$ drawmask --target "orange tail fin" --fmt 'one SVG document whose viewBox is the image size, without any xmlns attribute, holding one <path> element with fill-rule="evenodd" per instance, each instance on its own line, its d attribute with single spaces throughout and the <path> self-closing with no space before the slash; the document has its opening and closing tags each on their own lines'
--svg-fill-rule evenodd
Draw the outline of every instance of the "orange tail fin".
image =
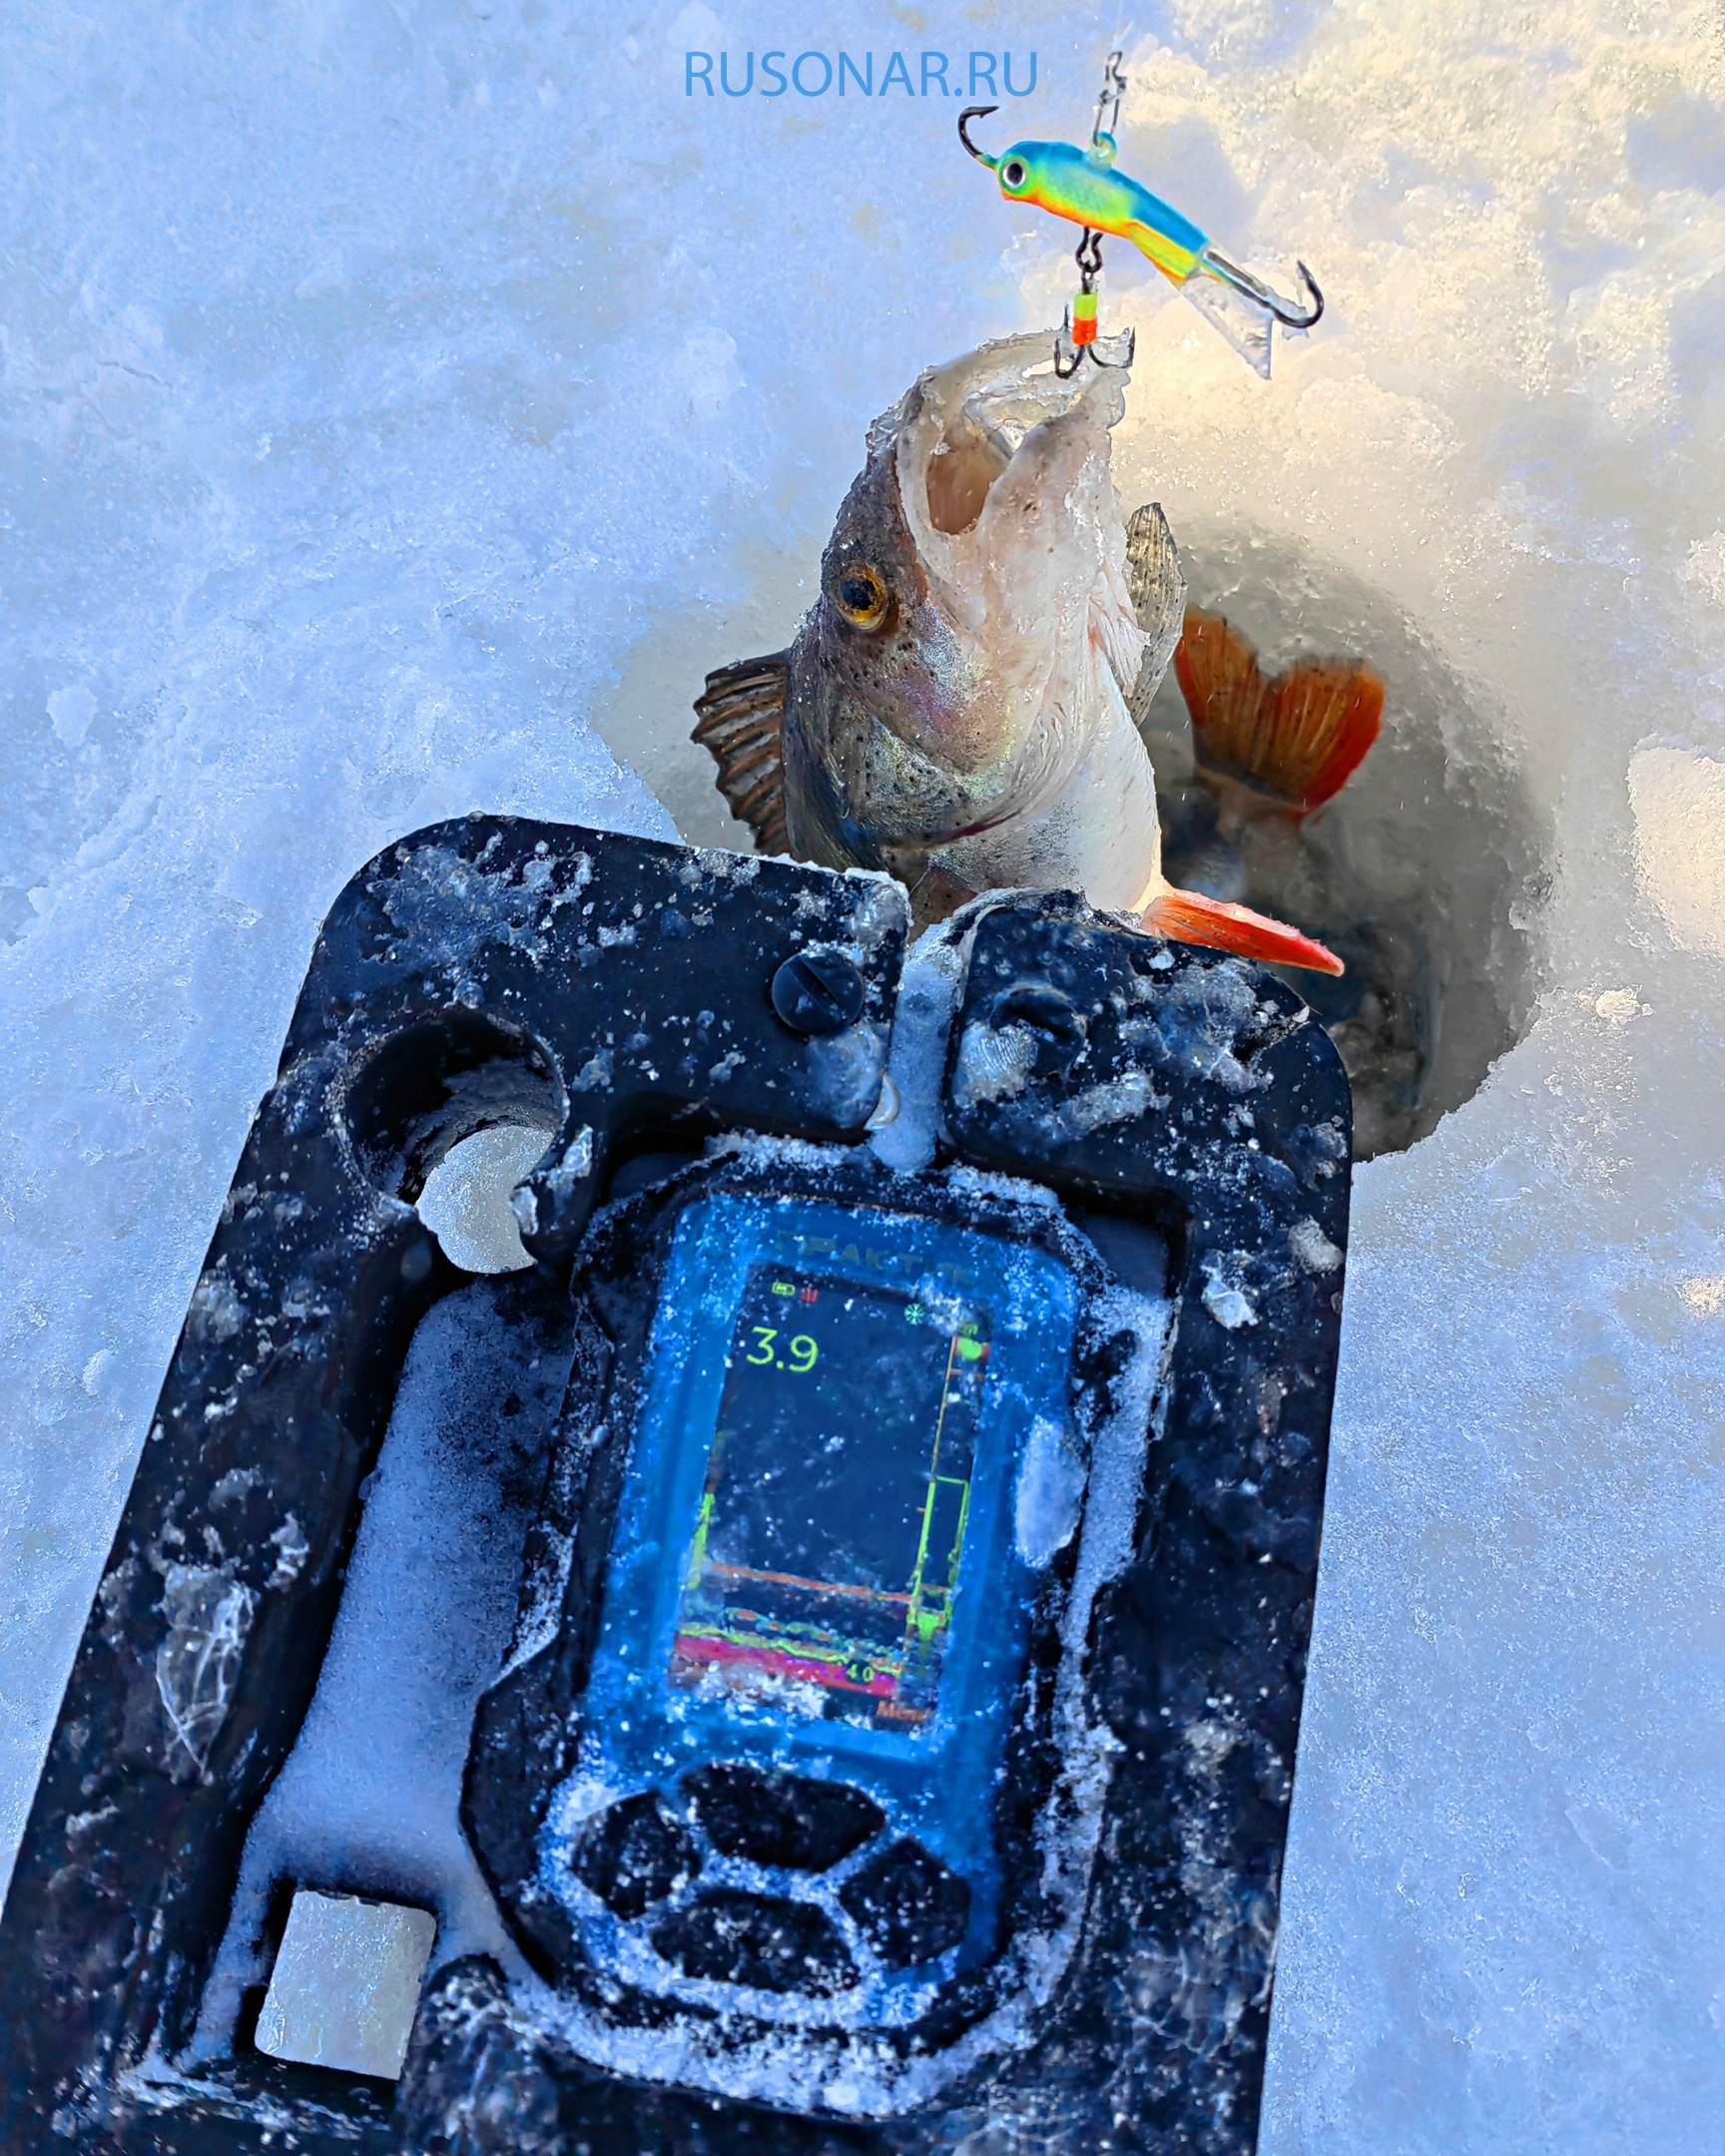
<svg viewBox="0 0 1725 2156">
<path fill-rule="evenodd" d="M 1253 647 L 1222 616 L 1189 608 L 1173 663 L 1192 721 L 1198 765 L 1273 792 L 1304 815 L 1341 791 L 1380 735 L 1385 695 L 1385 681 L 1370 667 L 1352 660 L 1301 661 L 1272 680 L 1262 675 Z"/>
<path fill-rule="evenodd" d="M 1142 924 L 1153 933 L 1172 939 L 1267 961 L 1339 975 L 1345 971 L 1342 961 L 1327 947 L 1290 926 L 1239 905 L 1168 886 L 1142 911 Z"/>
</svg>

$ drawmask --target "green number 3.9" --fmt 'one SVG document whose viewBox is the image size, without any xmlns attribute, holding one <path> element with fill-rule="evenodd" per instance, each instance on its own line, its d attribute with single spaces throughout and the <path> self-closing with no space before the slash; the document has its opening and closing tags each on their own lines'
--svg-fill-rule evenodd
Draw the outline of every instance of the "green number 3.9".
<svg viewBox="0 0 1725 2156">
<path fill-rule="evenodd" d="M 788 1365 L 776 1355 L 774 1344 L 778 1338 L 778 1329 L 757 1326 L 752 1329 L 758 1348 L 745 1358 L 757 1366 L 788 1366 L 795 1374 L 806 1374 L 815 1367 L 820 1349 L 815 1339 L 806 1335 L 792 1337 L 788 1345 L 791 1359 Z"/>
</svg>

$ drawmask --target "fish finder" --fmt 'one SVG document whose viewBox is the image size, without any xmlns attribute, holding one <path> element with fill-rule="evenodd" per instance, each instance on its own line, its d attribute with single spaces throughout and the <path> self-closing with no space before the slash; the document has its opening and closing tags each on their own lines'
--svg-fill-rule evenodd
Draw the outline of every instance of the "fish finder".
<svg viewBox="0 0 1725 2156">
<path fill-rule="evenodd" d="M 1256 2136 L 1286 1829 L 1316 1575 L 1347 1229 L 1350 1100 L 1338 1057 L 1297 993 L 1245 961 L 1164 943 L 1060 893 L 984 897 L 907 949 L 905 897 L 890 881 L 500 817 L 421 831 L 363 868 L 332 909 L 192 1302 L 69 1685 L 0 1924 L 0 2143 L 129 2156 L 361 2148 L 378 2156 L 701 2156 L 716 2149 L 909 2156 L 1014 2121 L 1052 2156 L 1114 2145 L 1248 2156 Z M 468 1640 L 492 1625 L 458 1699 L 414 1694 L 415 1761 L 362 1832 L 338 1826 L 344 1780 L 387 1702 L 346 1690 L 355 1626 L 409 1692 L 442 1630 Z M 503 1125 L 521 1142 L 516 1271 L 468 1273 L 428 1230 L 418 1201 L 454 1148 Z M 429 1459 L 468 1522 L 440 1539 Z"/>
<path fill-rule="evenodd" d="M 1082 1636 L 1097 1588 L 1126 1558 L 1119 1492 L 1140 1482 L 1166 1328 L 1166 1304 L 1116 1281 L 1087 1241 L 1025 1186 L 987 1190 L 759 1145 L 684 1174 L 596 1225 L 576 1286 L 612 1339 L 603 1381 L 570 1412 L 560 1440 L 586 1463 L 575 1558 L 554 1639 L 495 1689 L 480 1712 L 467 1791 L 468 1832 L 529 1952 L 585 2008 L 576 2042 L 601 2064 L 676 2026 L 682 2079 L 715 2089 L 894 2114 L 1011 2039 L 1037 1983 L 1070 1954 L 1101 1821 L 1109 1737 L 1082 1693 Z M 517 1740 L 525 1726 L 557 1736 L 530 1754 Z"/>
</svg>

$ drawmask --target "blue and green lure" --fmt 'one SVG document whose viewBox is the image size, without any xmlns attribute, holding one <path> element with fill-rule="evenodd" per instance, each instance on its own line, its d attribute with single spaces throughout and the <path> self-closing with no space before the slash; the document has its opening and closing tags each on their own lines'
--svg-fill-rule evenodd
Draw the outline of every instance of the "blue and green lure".
<svg viewBox="0 0 1725 2156">
<path fill-rule="evenodd" d="M 1303 263 L 1298 266 L 1309 299 L 1307 306 L 1288 301 L 1217 252 L 1201 229 L 1138 182 L 1115 169 L 1116 139 L 1099 126 L 1087 150 L 1065 142 L 1023 141 L 992 157 L 971 142 L 966 124 L 998 108 L 968 108 L 958 119 L 959 138 L 970 155 L 993 171 L 1007 200 L 1028 203 L 1085 228 L 1078 256 L 1085 281 L 1061 337 L 1075 365 L 1084 348 L 1098 343 L 1093 277 L 1100 267 L 1099 236 L 1119 237 L 1137 247 L 1171 282 L 1183 291 L 1264 377 L 1269 378 L 1272 325 L 1302 331 L 1316 324 L 1325 307 L 1321 290 Z"/>
</svg>

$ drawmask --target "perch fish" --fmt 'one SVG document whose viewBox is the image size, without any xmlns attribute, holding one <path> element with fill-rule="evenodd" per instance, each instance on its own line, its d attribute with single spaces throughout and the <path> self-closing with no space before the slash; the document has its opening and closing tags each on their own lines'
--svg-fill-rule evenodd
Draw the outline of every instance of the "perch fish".
<svg viewBox="0 0 1725 2156">
<path fill-rule="evenodd" d="M 1137 726 L 1183 632 L 1185 586 L 1161 508 L 1146 504 L 1124 527 L 1110 468 L 1110 430 L 1125 409 L 1118 370 L 1057 378 L 1045 334 L 1003 339 L 926 373 L 868 432 L 866 465 L 848 493 L 823 561 L 820 593 L 789 650 L 722 668 L 708 677 L 693 736 L 716 757 L 719 787 L 765 851 L 889 871 L 908 887 L 918 926 L 941 919 L 974 894 L 997 888 L 1079 888 L 1098 908 L 1135 913 L 1151 933 L 1335 974 L 1342 965 L 1324 945 L 1245 907 L 1170 886 L 1162 874 L 1154 773 Z"/>
</svg>

